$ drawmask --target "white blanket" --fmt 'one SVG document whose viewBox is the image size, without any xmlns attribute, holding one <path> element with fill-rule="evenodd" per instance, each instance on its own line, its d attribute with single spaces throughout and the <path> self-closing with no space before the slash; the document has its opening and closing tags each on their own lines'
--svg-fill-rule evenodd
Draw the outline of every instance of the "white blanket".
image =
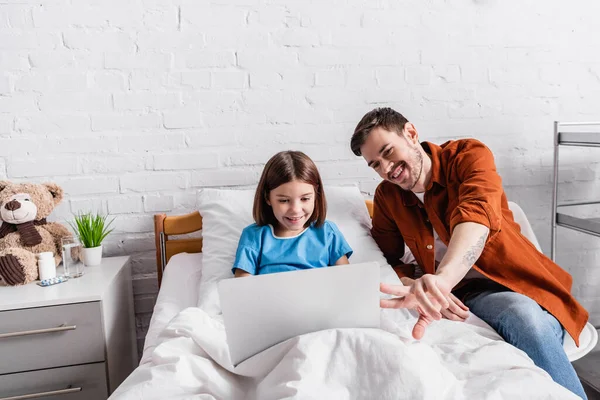
<svg viewBox="0 0 600 400">
<path fill-rule="evenodd" d="M 199 308 L 187 308 L 175 317 L 161 334 L 160 343 L 153 352 L 151 361 L 137 368 L 110 398 L 115 400 L 144 399 L 347 399 L 571 399 L 578 398 L 551 380 L 548 374 L 535 366 L 524 353 L 504 342 L 495 332 L 475 318 L 469 324 L 443 320 L 432 324 L 421 341 L 413 340 L 410 333 L 416 319 L 406 310 L 382 310 L 381 329 L 347 329 L 320 331 L 291 339 L 256 355 L 235 368 L 230 363 L 224 328 L 220 317 L 212 317 Z"/>
</svg>

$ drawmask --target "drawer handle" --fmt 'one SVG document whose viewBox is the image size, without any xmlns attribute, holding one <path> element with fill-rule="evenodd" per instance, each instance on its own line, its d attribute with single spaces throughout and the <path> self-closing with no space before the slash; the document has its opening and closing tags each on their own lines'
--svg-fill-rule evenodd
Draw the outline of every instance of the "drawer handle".
<svg viewBox="0 0 600 400">
<path fill-rule="evenodd" d="M 60 326 L 53 328 L 48 328 L 42 329 L 17 332 L 6 333 L 0 334 L 0 339 L 7 338 L 24 336 L 31 335 L 49 333 L 67 331 L 76 329 L 76 325 L 65 326 L 64 324 Z"/>
<path fill-rule="evenodd" d="M 82 387 L 72 387 L 74 388 L 69 387 L 69 388 L 51 391 L 28 394 L 15 396 L 10 397 L 0 398 L 0 400 L 20 400 L 33 399 L 52 396 L 69 394 L 79 392 L 82 390 Z"/>
</svg>

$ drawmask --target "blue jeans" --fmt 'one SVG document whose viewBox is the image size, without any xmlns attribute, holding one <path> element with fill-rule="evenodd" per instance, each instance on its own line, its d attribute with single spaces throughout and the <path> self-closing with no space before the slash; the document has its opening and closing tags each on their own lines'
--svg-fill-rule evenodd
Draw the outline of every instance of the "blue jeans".
<svg viewBox="0 0 600 400">
<path fill-rule="evenodd" d="M 549 373 L 553 380 L 582 398 L 587 399 L 583 388 L 573 367 L 569 361 L 563 349 L 563 341 L 564 329 L 556 318 L 528 297 L 512 291 L 505 287 L 498 284 L 489 285 L 480 292 L 475 291 L 468 294 L 462 299 L 472 312 L 491 326 L 509 343 L 523 351 L 533 360 L 536 365 Z"/>
</svg>

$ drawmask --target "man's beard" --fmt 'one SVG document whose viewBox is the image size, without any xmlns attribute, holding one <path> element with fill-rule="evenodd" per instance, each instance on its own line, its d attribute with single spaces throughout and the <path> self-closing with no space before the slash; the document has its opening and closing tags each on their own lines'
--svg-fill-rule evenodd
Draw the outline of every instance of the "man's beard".
<svg viewBox="0 0 600 400">
<path fill-rule="evenodd" d="M 420 168 L 418 174 L 415 179 L 414 182 L 410 188 L 409 188 L 405 190 L 411 191 L 415 187 L 419 180 L 422 173 L 423 167 L 423 158 L 422 154 L 417 150 L 419 149 L 415 149 L 415 160 L 420 163 Z M 412 169 L 411 167 L 411 171 L 412 173 Z"/>
</svg>

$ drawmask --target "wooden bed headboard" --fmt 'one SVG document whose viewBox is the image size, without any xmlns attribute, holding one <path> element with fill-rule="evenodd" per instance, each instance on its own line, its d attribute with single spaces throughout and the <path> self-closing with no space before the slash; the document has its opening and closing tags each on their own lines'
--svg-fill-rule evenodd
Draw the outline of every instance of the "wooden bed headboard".
<svg viewBox="0 0 600 400">
<path fill-rule="evenodd" d="M 156 250 L 157 273 L 158 285 L 160 286 L 164 269 L 171 257 L 176 254 L 184 252 L 191 253 L 197 253 L 202 252 L 202 238 L 170 238 L 170 236 L 188 234 L 202 230 L 202 217 L 198 211 L 192 213 L 178 216 L 168 216 L 165 214 L 154 214 L 154 227 Z M 373 213 L 373 204 L 372 200 L 365 200 L 370 217 Z"/>
</svg>

